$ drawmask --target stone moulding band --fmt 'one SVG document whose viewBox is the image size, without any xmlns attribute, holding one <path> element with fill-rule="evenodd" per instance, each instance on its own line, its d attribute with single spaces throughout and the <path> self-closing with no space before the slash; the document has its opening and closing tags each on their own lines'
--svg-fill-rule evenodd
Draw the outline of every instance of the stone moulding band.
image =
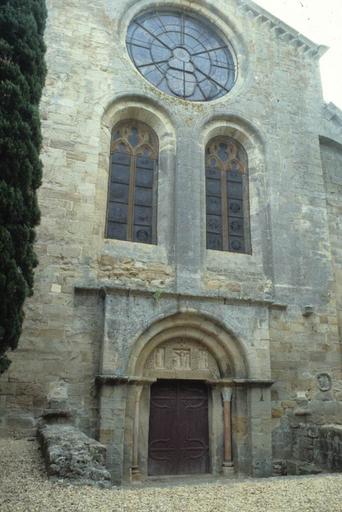
<svg viewBox="0 0 342 512">
<path fill-rule="evenodd" d="M 126 376 L 106 375 L 97 375 L 95 378 L 95 383 L 100 386 L 105 385 L 112 385 L 112 386 L 124 384 L 151 384 L 156 382 L 157 378 L 150 378 L 135 376 L 130 377 Z"/>
<path fill-rule="evenodd" d="M 154 289 L 126 288 L 122 286 L 96 286 L 78 285 L 74 287 L 74 294 L 83 293 L 98 293 L 103 299 L 106 295 L 117 294 L 121 293 L 129 297 L 131 295 L 145 295 L 154 298 L 156 294 L 160 294 L 160 298 L 165 297 L 171 298 L 174 297 L 178 299 L 202 299 L 216 301 L 221 301 L 225 304 L 257 305 L 272 308 L 270 309 L 286 310 L 289 305 L 282 303 L 277 303 L 269 299 L 263 299 L 248 297 L 231 297 L 223 295 L 203 293 L 193 294 L 184 294 L 168 290 Z"/>
<path fill-rule="evenodd" d="M 113 386 L 125 384 L 151 384 L 157 381 L 157 378 L 149 378 L 137 376 L 128 376 L 106 375 L 97 375 L 95 379 L 96 385 L 101 386 L 106 385 Z M 271 387 L 275 382 L 274 380 L 262 379 L 217 379 L 209 380 L 205 379 L 206 383 L 213 386 L 236 387 Z"/>
<path fill-rule="evenodd" d="M 73 413 L 71 409 L 67 408 L 63 409 L 59 408 L 57 409 L 47 409 L 43 410 L 41 417 L 45 420 L 50 421 L 55 420 L 53 419 L 60 418 L 71 419 L 73 415 Z"/>
</svg>

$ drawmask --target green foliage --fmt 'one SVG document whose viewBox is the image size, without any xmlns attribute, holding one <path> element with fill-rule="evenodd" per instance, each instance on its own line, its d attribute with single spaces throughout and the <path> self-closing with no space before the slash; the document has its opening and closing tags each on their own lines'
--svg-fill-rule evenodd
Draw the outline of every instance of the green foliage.
<svg viewBox="0 0 342 512">
<path fill-rule="evenodd" d="M 162 296 L 163 292 L 163 290 L 158 290 L 153 293 L 153 299 L 154 299 L 157 304 Z"/>
<path fill-rule="evenodd" d="M 39 211 L 36 194 L 36 189 L 41 185 L 42 167 L 39 157 L 41 146 L 41 134 L 38 108 L 45 80 L 46 70 L 44 59 L 45 49 L 43 38 L 47 13 L 44 0 L 0 0 L 0 374 L 7 369 L 10 363 L 6 353 L 9 349 L 15 350 L 20 336 L 23 317 L 23 305 L 26 297 L 32 293 L 33 283 L 33 274 L 37 261 L 33 248 L 35 236 L 34 228 L 39 222 Z"/>
</svg>

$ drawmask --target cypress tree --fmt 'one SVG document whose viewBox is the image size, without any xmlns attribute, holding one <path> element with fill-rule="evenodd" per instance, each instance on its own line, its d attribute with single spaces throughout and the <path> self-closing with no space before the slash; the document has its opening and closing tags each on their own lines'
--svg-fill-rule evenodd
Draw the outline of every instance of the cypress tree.
<svg viewBox="0 0 342 512">
<path fill-rule="evenodd" d="M 45 47 L 43 39 L 46 17 L 45 0 L 0 0 L 0 374 L 7 369 L 10 363 L 6 353 L 17 348 L 24 316 L 23 309 L 25 298 L 32 294 L 34 269 L 37 264 L 33 246 L 35 238 L 34 228 L 39 222 L 40 213 L 37 202 L 36 191 L 41 184 L 42 166 L 39 156 L 41 145 L 41 134 L 38 108 L 45 80 L 46 70 L 44 59 Z"/>
</svg>

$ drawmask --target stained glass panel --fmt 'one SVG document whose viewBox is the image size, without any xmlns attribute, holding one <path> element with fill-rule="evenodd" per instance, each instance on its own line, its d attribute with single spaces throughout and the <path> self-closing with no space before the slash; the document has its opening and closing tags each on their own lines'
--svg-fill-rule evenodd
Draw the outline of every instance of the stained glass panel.
<svg viewBox="0 0 342 512">
<path fill-rule="evenodd" d="M 108 196 L 107 219 L 107 237 L 144 243 L 156 243 L 156 165 L 158 156 L 158 141 L 154 132 L 146 124 L 135 121 L 124 121 L 113 129 L 111 148 L 111 167 Z"/>
<path fill-rule="evenodd" d="M 241 144 L 229 137 L 217 137 L 208 144 L 206 152 L 206 200 L 207 222 L 207 248 L 210 249 L 244 253 L 250 252 L 249 208 L 248 185 L 248 166 L 247 155 Z"/>
<path fill-rule="evenodd" d="M 236 70 L 235 61 L 232 50 L 219 34 L 206 21 L 181 12 L 154 11 L 137 16 L 131 23 L 128 30 L 126 42 L 130 57 L 141 74 L 152 84 L 167 94 L 191 101 L 210 101 L 221 97 L 230 91 L 236 81 Z"/>
</svg>

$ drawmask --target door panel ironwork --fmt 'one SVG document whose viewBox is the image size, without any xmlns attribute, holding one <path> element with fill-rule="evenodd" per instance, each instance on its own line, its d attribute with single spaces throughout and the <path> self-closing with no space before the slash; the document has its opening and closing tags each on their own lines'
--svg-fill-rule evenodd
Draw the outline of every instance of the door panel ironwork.
<svg viewBox="0 0 342 512">
<path fill-rule="evenodd" d="M 149 456 L 148 467 L 149 475 L 174 475 L 207 473 L 209 469 L 209 440 L 208 417 L 208 389 L 205 383 L 196 381 L 162 380 L 153 384 L 151 389 L 149 437 Z"/>
</svg>

